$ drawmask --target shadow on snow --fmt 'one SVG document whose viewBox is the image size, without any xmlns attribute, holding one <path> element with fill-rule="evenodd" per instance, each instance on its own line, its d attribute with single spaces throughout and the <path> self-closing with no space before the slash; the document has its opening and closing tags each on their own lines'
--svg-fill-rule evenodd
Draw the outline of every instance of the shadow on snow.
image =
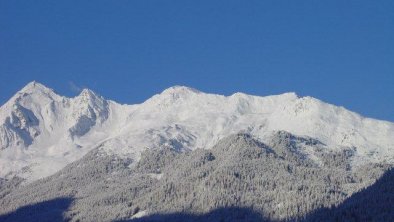
<svg viewBox="0 0 394 222">
<path fill-rule="evenodd" d="M 305 221 L 394 221 L 394 167 L 384 173 L 385 174 L 372 185 L 352 195 L 342 203 L 336 207 L 328 208 L 321 208 L 312 212 L 306 217 Z"/>
<path fill-rule="evenodd" d="M 21 207 L 14 211 L 10 213 L 4 215 L 0 215 L 0 222 L 17 222 L 21 221 L 38 222 L 42 222 L 63 221 L 67 219 L 63 215 L 67 210 L 70 206 L 73 200 L 72 198 L 57 198 L 54 199 L 38 203 Z"/>
</svg>

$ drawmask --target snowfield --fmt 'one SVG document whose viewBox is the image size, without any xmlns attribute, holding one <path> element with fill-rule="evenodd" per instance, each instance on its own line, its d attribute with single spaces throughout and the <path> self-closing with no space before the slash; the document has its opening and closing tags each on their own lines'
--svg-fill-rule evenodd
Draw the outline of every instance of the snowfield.
<svg viewBox="0 0 394 222">
<path fill-rule="evenodd" d="M 0 108 L 0 178 L 10 178 L 16 175 L 26 179 L 30 182 L 54 174 L 68 164 L 81 158 L 92 149 L 98 148 L 110 155 L 130 158 L 137 162 L 141 157 L 141 153 L 147 149 L 168 147 L 180 151 L 210 148 L 223 138 L 240 132 L 250 134 L 261 141 L 268 141 L 277 131 L 285 131 L 298 136 L 316 139 L 322 143 L 325 149 L 335 150 L 350 149 L 356 151 L 351 165 L 356 166 L 370 162 L 375 163 L 394 163 L 394 123 L 367 118 L 343 108 L 332 105 L 311 97 L 300 97 L 293 93 L 262 97 L 237 93 L 227 96 L 204 93 L 184 86 L 175 86 L 167 89 L 141 104 L 124 105 L 105 99 L 87 88 L 74 98 L 68 98 L 57 94 L 51 89 L 37 82 L 31 82 L 18 92 Z M 320 159 L 306 146 L 304 152 L 318 163 Z M 152 177 L 161 177 L 161 175 L 152 175 Z"/>
</svg>

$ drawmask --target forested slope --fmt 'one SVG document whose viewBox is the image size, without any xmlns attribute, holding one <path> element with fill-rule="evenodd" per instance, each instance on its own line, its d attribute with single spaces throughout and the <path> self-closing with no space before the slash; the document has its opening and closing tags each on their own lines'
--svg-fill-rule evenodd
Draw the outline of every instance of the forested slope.
<svg viewBox="0 0 394 222">
<path fill-rule="evenodd" d="M 211 149 L 198 149 L 187 152 L 169 148 L 145 150 L 138 162 L 115 155 L 109 155 L 99 147 L 91 151 L 80 160 L 70 164 L 56 174 L 27 185 L 20 184 L 18 179 L 2 182 L 0 193 L 0 221 L 14 221 L 28 217 L 32 220 L 41 218 L 40 210 L 33 211 L 25 209 L 54 200 L 70 200 L 65 208 L 61 209 L 62 219 L 72 221 L 203 221 L 272 221 L 293 220 L 306 221 L 366 219 L 379 221 L 393 218 L 393 187 L 392 166 L 385 164 L 370 164 L 354 167 L 351 163 L 355 150 L 351 148 L 335 151 L 323 148 L 327 146 L 315 138 L 299 137 L 280 130 L 268 141 L 260 142 L 248 134 L 235 134 L 221 140 Z M 48 219 L 59 220 L 59 209 L 44 204 Z"/>
</svg>

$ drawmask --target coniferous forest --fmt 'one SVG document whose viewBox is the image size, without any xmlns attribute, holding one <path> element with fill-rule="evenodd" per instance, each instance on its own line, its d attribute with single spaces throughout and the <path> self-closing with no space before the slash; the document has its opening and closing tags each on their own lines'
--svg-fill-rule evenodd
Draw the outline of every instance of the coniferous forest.
<svg viewBox="0 0 394 222">
<path fill-rule="evenodd" d="M 138 162 L 105 153 L 99 147 L 54 175 L 28 184 L 16 177 L 9 180 L 2 180 L 0 186 L 0 221 L 187 221 L 394 221 L 394 172 L 392 166 L 387 164 L 373 164 L 354 166 L 351 163 L 355 148 L 351 148 L 336 152 L 323 149 L 325 145 L 316 139 L 299 137 L 280 130 L 270 141 L 263 143 L 255 139 L 249 134 L 236 134 L 223 139 L 210 149 L 199 149 L 187 152 L 182 152 L 168 148 L 146 150 Z M 305 147 L 312 148 L 315 159 L 305 151 Z"/>
</svg>

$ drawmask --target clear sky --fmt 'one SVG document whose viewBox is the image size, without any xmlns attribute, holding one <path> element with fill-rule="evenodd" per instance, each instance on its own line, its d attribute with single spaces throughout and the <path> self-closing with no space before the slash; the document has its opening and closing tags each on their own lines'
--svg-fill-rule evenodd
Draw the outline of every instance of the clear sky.
<svg viewBox="0 0 394 222">
<path fill-rule="evenodd" d="M 139 103 L 168 87 L 175 85 L 185 85 L 207 92 L 229 95 L 238 91 L 258 95 L 277 94 L 292 91 L 302 96 L 309 95 L 333 104 L 340 105 L 369 117 L 394 121 L 394 0 L 369 1 L 364 0 L 312 1 L 248 1 L 242 0 L 202 1 L 175 0 L 167 1 L 156 0 L 76 1 L 24 1 L 0 1 L 0 104 L 4 102 L 27 83 L 33 80 L 39 81 L 66 96 L 75 96 L 82 87 L 90 88 L 107 98 L 123 103 Z"/>
</svg>

